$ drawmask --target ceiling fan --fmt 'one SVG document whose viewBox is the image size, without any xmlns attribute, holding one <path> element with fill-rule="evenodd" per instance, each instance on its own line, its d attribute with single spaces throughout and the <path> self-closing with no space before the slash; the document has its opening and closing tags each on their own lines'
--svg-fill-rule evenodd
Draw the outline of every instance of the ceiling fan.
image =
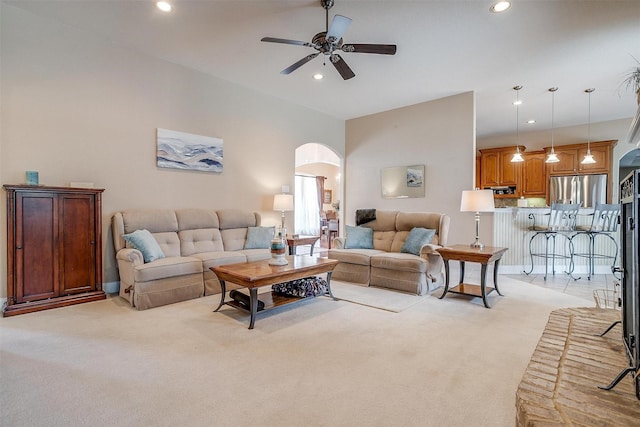
<svg viewBox="0 0 640 427">
<path fill-rule="evenodd" d="M 396 45 L 384 44 L 343 44 L 342 36 L 346 31 L 352 21 L 350 18 L 340 15 L 335 15 L 329 27 L 328 11 L 334 4 L 334 0 L 319 0 L 326 13 L 326 31 L 318 33 L 313 37 L 311 42 L 307 42 L 271 37 L 264 37 L 260 41 L 296 45 L 314 48 L 317 52 L 310 54 L 280 72 L 287 75 L 296 70 L 322 53 L 324 57 L 329 59 L 344 80 L 352 79 L 356 75 L 336 51 L 391 55 L 396 54 Z"/>
</svg>

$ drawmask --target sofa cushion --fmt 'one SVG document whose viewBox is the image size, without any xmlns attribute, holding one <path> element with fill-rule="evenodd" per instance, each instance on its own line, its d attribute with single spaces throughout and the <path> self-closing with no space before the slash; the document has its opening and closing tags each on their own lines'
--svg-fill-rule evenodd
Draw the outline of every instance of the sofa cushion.
<svg viewBox="0 0 640 427">
<path fill-rule="evenodd" d="M 220 230 L 223 242 L 223 246 L 225 251 L 239 251 L 244 249 L 248 228 L 234 228 L 232 229 L 226 229 Z"/>
<path fill-rule="evenodd" d="M 427 270 L 427 260 L 418 256 L 412 254 L 391 252 L 393 253 L 384 253 L 372 255 L 370 262 L 372 268 L 378 268 L 402 271 L 425 273 Z"/>
<path fill-rule="evenodd" d="M 220 210 L 216 212 L 219 220 L 219 227 L 221 230 L 238 228 L 246 228 L 260 225 L 260 220 L 256 213 L 244 211 L 242 210 L 229 209 L 225 210 Z"/>
<path fill-rule="evenodd" d="M 137 282 L 145 282 L 190 274 L 202 273 L 203 269 L 202 261 L 192 257 L 167 257 L 148 263 L 143 264 L 135 267 L 134 272 L 134 280 Z"/>
<path fill-rule="evenodd" d="M 186 256 L 190 256 L 197 253 L 207 252 L 222 251 L 224 250 L 222 239 L 220 232 L 217 228 L 211 228 L 207 229 L 183 230 L 177 233 L 180 240 L 181 255 Z"/>
<path fill-rule="evenodd" d="M 145 229 L 141 229 L 128 234 L 123 235 L 123 237 L 128 244 L 133 248 L 138 250 L 142 253 L 145 264 L 146 263 L 159 259 L 164 258 L 165 256 L 158 243 L 150 232 Z"/>
<path fill-rule="evenodd" d="M 211 267 L 236 263 L 242 263 L 247 261 L 246 255 L 239 251 L 221 251 L 219 252 L 213 252 L 194 254 L 193 257 L 198 259 L 202 262 L 203 266 L 203 270 L 207 270 Z"/>
<path fill-rule="evenodd" d="M 275 233 L 275 226 L 269 227 L 248 227 L 247 236 L 244 247 L 244 249 L 268 249 L 270 246 L 270 242 L 273 238 Z"/>
<path fill-rule="evenodd" d="M 375 231 L 396 231 L 396 217 L 398 213 L 397 211 L 392 211 L 376 210 L 376 216 L 375 220 L 362 224 L 362 227 L 366 227 L 371 228 Z"/>
<path fill-rule="evenodd" d="M 392 250 L 392 244 L 394 240 L 396 235 L 396 231 L 375 231 L 374 229 L 373 236 L 373 245 L 374 249 L 388 252 Z"/>
<path fill-rule="evenodd" d="M 396 221 L 396 230 L 409 232 L 412 228 L 419 227 L 436 230 L 436 234 L 431 242 L 442 246 L 446 244 L 446 237 L 448 233 L 449 221 L 449 216 L 444 216 L 440 213 L 426 212 L 399 212 Z"/>
<path fill-rule="evenodd" d="M 123 227 L 125 233 L 130 233 L 139 229 L 147 229 L 152 233 L 178 231 L 178 223 L 174 210 L 166 210 L 154 209 L 142 210 L 133 210 L 122 212 Z"/>
<path fill-rule="evenodd" d="M 177 232 L 164 232 L 160 233 L 152 233 L 154 237 L 160 246 L 166 257 L 177 257 L 182 256 L 180 244 L 180 240 Z"/>
<path fill-rule="evenodd" d="M 435 234 L 435 229 L 427 229 L 420 227 L 414 227 L 410 232 L 401 249 L 400 252 L 406 253 L 410 253 L 416 255 L 420 255 L 420 251 L 423 246 L 431 242 Z"/>
<path fill-rule="evenodd" d="M 345 249 L 373 249 L 373 231 L 371 228 L 363 227 L 357 227 L 346 225 L 346 236 Z"/>
<path fill-rule="evenodd" d="M 371 256 L 378 254 L 383 254 L 384 252 L 379 250 L 371 249 L 329 249 L 328 259 L 335 259 L 340 261 L 346 263 L 369 266 Z"/>
<path fill-rule="evenodd" d="M 271 254 L 270 249 L 246 249 L 241 251 L 246 257 L 247 262 L 259 261 L 271 258 Z"/>
<path fill-rule="evenodd" d="M 193 209 L 180 209 L 175 211 L 176 216 L 180 230 L 209 229 L 215 228 L 216 229 L 220 227 L 218 216 L 215 211 L 211 210 L 191 208 Z"/>
</svg>

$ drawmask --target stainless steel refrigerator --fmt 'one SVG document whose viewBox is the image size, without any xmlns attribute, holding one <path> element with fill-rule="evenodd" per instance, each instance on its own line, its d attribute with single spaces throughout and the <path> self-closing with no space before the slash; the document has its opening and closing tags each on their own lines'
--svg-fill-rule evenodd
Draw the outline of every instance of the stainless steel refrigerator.
<svg viewBox="0 0 640 427">
<path fill-rule="evenodd" d="M 552 176 L 550 179 L 550 203 L 581 203 L 581 207 L 586 208 L 594 208 L 596 203 L 606 203 L 607 197 L 607 174 L 597 174 L 593 175 Z"/>
</svg>

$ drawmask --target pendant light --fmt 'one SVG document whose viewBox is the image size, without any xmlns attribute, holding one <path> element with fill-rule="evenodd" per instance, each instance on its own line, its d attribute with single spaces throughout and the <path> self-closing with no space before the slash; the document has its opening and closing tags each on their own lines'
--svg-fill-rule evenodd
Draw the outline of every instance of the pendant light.
<svg viewBox="0 0 640 427">
<path fill-rule="evenodd" d="M 518 111 L 520 103 L 518 96 L 518 91 L 522 88 L 521 84 L 513 87 L 516 92 L 516 101 L 513 103 L 516 107 L 516 154 L 515 152 L 510 162 L 523 162 L 524 160 L 520 151 L 519 146 L 519 116 Z"/>
<path fill-rule="evenodd" d="M 583 160 L 582 160 L 581 164 L 595 164 L 596 161 L 590 151 L 590 122 L 591 100 L 591 94 L 596 88 L 590 88 L 583 91 L 588 94 L 589 98 L 588 109 L 588 139 L 587 152 Z"/>
<path fill-rule="evenodd" d="M 548 163 L 555 163 L 560 162 L 554 150 L 554 97 L 555 93 L 558 89 L 557 87 L 553 87 L 548 89 L 549 92 L 551 92 L 552 99 L 551 116 L 551 150 L 545 162 Z"/>
</svg>

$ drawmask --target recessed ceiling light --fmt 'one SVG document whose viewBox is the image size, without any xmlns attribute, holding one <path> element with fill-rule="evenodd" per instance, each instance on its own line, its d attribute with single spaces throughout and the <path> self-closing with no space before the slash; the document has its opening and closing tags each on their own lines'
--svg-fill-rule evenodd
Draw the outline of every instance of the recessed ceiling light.
<svg viewBox="0 0 640 427">
<path fill-rule="evenodd" d="M 510 8 L 511 4 L 511 2 L 507 1 L 499 1 L 495 3 L 490 7 L 490 11 L 494 13 L 498 13 L 503 12 Z"/>
<path fill-rule="evenodd" d="M 313 78 L 316 80 L 322 80 L 324 76 L 322 74 L 318 73 L 317 73 L 313 75 Z"/>
<path fill-rule="evenodd" d="M 164 12 L 171 12 L 172 10 L 173 9 L 171 4 L 165 1 L 157 1 L 156 4 L 157 8 Z"/>
<path fill-rule="evenodd" d="M 529 124 L 533 124 L 536 123 L 536 120 L 532 119 L 529 120 L 525 123 Z"/>
</svg>

